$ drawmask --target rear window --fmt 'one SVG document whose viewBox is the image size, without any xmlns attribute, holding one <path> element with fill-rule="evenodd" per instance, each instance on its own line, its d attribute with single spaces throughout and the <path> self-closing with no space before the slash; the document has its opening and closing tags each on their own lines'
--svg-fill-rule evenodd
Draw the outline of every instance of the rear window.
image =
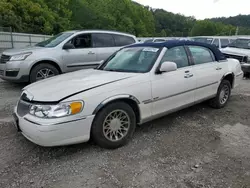
<svg viewBox="0 0 250 188">
<path fill-rule="evenodd" d="M 122 35 L 113 34 L 114 39 L 115 41 L 115 45 L 118 46 L 124 46 L 132 44 L 136 42 L 133 37 L 126 36 Z"/>
</svg>

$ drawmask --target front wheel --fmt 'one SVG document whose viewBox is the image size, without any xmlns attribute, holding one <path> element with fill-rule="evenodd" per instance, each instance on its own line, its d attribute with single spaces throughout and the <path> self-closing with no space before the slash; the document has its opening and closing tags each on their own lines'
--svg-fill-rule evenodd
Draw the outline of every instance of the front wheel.
<svg viewBox="0 0 250 188">
<path fill-rule="evenodd" d="M 223 108 L 227 103 L 230 97 L 231 93 L 231 85 L 229 81 L 227 80 L 222 80 L 222 81 L 218 89 L 216 97 L 211 100 L 210 103 L 211 106 L 218 109 L 221 108 Z"/>
<path fill-rule="evenodd" d="M 127 103 L 121 102 L 115 102 L 108 105 L 101 110 L 96 116 L 94 121 L 92 125 L 91 134 L 92 137 L 95 142 L 100 146 L 104 148 L 111 149 L 115 149 L 120 147 L 128 143 L 128 142 L 131 138 L 135 130 L 136 124 L 136 119 L 135 114 L 132 108 Z"/>
<path fill-rule="evenodd" d="M 58 75 L 59 73 L 58 69 L 54 66 L 50 64 L 47 63 L 37 64 L 34 68 L 32 68 L 30 75 L 30 82 L 33 83 L 37 81 L 41 80 Z"/>
</svg>

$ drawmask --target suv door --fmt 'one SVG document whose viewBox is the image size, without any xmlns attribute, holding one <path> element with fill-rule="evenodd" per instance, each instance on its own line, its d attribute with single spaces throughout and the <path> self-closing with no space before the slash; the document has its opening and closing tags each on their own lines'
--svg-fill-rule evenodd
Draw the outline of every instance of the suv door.
<svg viewBox="0 0 250 188">
<path fill-rule="evenodd" d="M 222 70 L 222 66 L 221 68 L 219 63 L 215 60 L 215 57 L 211 50 L 207 48 L 199 46 L 188 46 L 188 48 L 192 56 L 192 59 L 194 63 L 193 67 L 193 71 L 196 78 L 196 80 L 195 101 L 197 101 L 208 98 L 215 95 L 217 91 L 221 77 L 220 71 Z"/>
<path fill-rule="evenodd" d="M 182 45 L 178 47 L 170 48 L 165 53 L 160 63 L 160 64 L 166 61 L 171 61 L 177 63 L 177 70 L 175 71 L 158 74 L 153 75 L 152 82 L 152 88 L 153 104 L 152 109 L 153 115 L 157 115 L 177 108 L 190 104 L 194 103 L 194 93 L 196 82 L 196 78 L 193 73 L 192 66 L 191 66 L 185 49 Z"/>
<path fill-rule="evenodd" d="M 116 51 L 120 48 L 116 47 L 114 39 L 112 35 L 107 33 L 94 33 L 92 34 L 93 42 L 93 46 L 96 52 L 97 56 L 97 60 L 99 63 L 103 60 L 105 60 Z"/>
<path fill-rule="evenodd" d="M 93 48 L 92 38 L 92 34 L 79 34 L 71 39 L 71 40 L 67 42 L 73 44 L 74 48 L 75 49 L 71 49 L 63 50 L 63 54 L 62 56 L 64 64 L 65 69 L 67 72 L 72 71 L 73 71 L 84 68 L 90 68 L 94 67 L 98 65 L 97 57 L 97 53 L 95 48 Z"/>
</svg>

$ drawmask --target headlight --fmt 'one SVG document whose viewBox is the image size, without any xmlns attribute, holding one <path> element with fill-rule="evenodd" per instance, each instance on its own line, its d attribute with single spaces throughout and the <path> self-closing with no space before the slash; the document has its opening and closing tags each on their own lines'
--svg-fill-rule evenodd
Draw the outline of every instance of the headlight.
<svg viewBox="0 0 250 188">
<path fill-rule="evenodd" d="M 19 61 L 24 60 L 33 53 L 30 52 L 28 53 L 19 54 L 11 56 L 10 61 Z"/>
<path fill-rule="evenodd" d="M 53 105 L 31 105 L 29 113 L 32 115 L 42 118 L 56 118 L 63 117 L 80 113 L 82 110 L 84 105 L 83 101 L 72 101 L 74 102 L 59 103 L 61 104 Z"/>
</svg>

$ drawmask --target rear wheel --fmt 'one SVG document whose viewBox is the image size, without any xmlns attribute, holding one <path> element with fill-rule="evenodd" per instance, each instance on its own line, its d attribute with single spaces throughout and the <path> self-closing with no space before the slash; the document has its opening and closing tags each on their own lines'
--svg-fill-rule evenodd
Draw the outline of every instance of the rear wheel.
<svg viewBox="0 0 250 188">
<path fill-rule="evenodd" d="M 211 100 L 210 103 L 211 106 L 218 109 L 221 108 L 223 108 L 227 103 L 230 97 L 231 93 L 231 85 L 229 81 L 227 80 L 222 80 L 222 81 L 218 89 L 216 97 Z"/>
<path fill-rule="evenodd" d="M 37 64 L 34 68 L 32 68 L 30 75 L 30 81 L 31 83 L 41 80 L 58 75 L 59 74 L 59 70 L 54 66 L 50 64 L 47 63 Z"/>
<path fill-rule="evenodd" d="M 111 149 L 119 148 L 120 147 L 128 143 L 128 142 L 131 138 L 135 130 L 136 124 L 136 119 L 135 114 L 132 108 L 127 104 L 123 102 L 116 102 L 110 104 L 105 107 L 97 114 L 92 126 L 91 132 L 93 140 L 100 146 L 104 148 Z"/>
</svg>

